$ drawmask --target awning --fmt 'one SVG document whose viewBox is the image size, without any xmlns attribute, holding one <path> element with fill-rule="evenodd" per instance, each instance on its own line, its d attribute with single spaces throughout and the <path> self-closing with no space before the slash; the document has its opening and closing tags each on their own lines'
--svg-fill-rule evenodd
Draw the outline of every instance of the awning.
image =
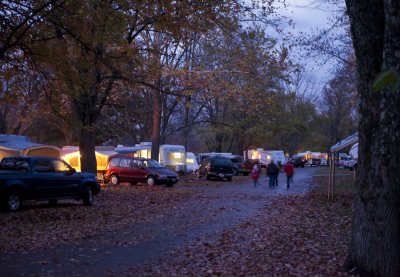
<svg viewBox="0 0 400 277">
<path fill-rule="evenodd" d="M 351 135 L 340 141 L 331 147 L 331 152 L 337 152 L 342 149 L 347 147 L 357 142 L 358 142 L 358 132 L 356 133 Z"/>
</svg>

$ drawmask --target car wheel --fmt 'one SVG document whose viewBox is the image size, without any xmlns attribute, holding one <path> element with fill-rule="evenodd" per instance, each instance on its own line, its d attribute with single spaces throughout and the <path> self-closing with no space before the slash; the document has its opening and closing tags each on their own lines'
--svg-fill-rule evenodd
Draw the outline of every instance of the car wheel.
<svg viewBox="0 0 400 277">
<path fill-rule="evenodd" d="M 56 199 L 53 199 L 49 200 L 49 205 L 52 206 L 56 206 L 58 204 L 58 200 Z"/>
<path fill-rule="evenodd" d="M 147 185 L 149 186 L 153 186 L 155 183 L 155 178 L 153 176 L 149 176 L 146 181 Z"/>
<path fill-rule="evenodd" d="M 110 182 L 112 185 L 116 185 L 119 184 L 119 179 L 118 175 L 114 174 L 112 174 L 110 178 Z"/>
<path fill-rule="evenodd" d="M 238 169 L 237 168 L 233 168 L 232 172 L 234 176 L 237 176 L 238 174 Z"/>
<path fill-rule="evenodd" d="M 86 186 L 84 190 L 83 198 L 83 202 L 85 206 L 92 206 L 93 202 L 93 195 L 92 190 L 90 186 Z"/>
<path fill-rule="evenodd" d="M 230 181 L 228 182 L 232 181 L 232 177 L 227 177 L 227 181 Z"/>
<path fill-rule="evenodd" d="M 6 203 L 6 209 L 9 211 L 17 211 L 21 208 L 22 204 L 22 199 L 20 193 L 16 191 L 12 191 L 8 193 L 7 192 L 5 200 L 6 199 L 5 205 Z"/>
</svg>

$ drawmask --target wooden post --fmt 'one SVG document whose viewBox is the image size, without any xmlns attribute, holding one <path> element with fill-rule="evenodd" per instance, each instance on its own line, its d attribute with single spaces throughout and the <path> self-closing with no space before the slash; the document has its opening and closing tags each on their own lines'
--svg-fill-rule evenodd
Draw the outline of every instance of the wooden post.
<svg viewBox="0 0 400 277">
<path fill-rule="evenodd" d="M 328 161 L 329 163 L 329 175 L 328 190 L 328 201 L 330 198 L 331 187 L 332 179 L 332 153 L 329 157 Z"/>
</svg>

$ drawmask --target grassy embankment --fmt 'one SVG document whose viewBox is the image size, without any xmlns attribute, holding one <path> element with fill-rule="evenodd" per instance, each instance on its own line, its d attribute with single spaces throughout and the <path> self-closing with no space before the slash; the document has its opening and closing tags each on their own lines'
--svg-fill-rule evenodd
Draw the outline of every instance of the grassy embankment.
<svg viewBox="0 0 400 277">
<path fill-rule="evenodd" d="M 335 188 L 334 186 L 335 193 L 350 193 L 354 192 L 355 178 L 355 172 L 347 169 L 340 168 L 336 168 L 335 171 Z M 313 175 L 313 183 L 316 184 L 315 190 L 323 193 L 328 191 L 330 167 L 322 167 Z"/>
</svg>

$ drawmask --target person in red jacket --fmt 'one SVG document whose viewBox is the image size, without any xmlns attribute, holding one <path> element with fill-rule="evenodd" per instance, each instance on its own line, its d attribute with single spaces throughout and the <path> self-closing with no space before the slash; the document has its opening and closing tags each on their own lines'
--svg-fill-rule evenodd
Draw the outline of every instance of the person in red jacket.
<svg viewBox="0 0 400 277">
<path fill-rule="evenodd" d="M 251 172 L 251 177 L 253 180 L 253 186 L 255 187 L 260 184 L 259 183 L 258 181 L 260 174 L 260 169 L 259 169 L 257 164 L 255 164 Z"/>
<path fill-rule="evenodd" d="M 292 163 L 290 162 L 292 161 L 287 161 L 284 168 L 284 172 L 286 173 L 287 179 L 287 188 L 288 190 L 290 186 L 290 182 L 292 181 L 292 178 L 294 174 L 294 167 Z"/>
</svg>

